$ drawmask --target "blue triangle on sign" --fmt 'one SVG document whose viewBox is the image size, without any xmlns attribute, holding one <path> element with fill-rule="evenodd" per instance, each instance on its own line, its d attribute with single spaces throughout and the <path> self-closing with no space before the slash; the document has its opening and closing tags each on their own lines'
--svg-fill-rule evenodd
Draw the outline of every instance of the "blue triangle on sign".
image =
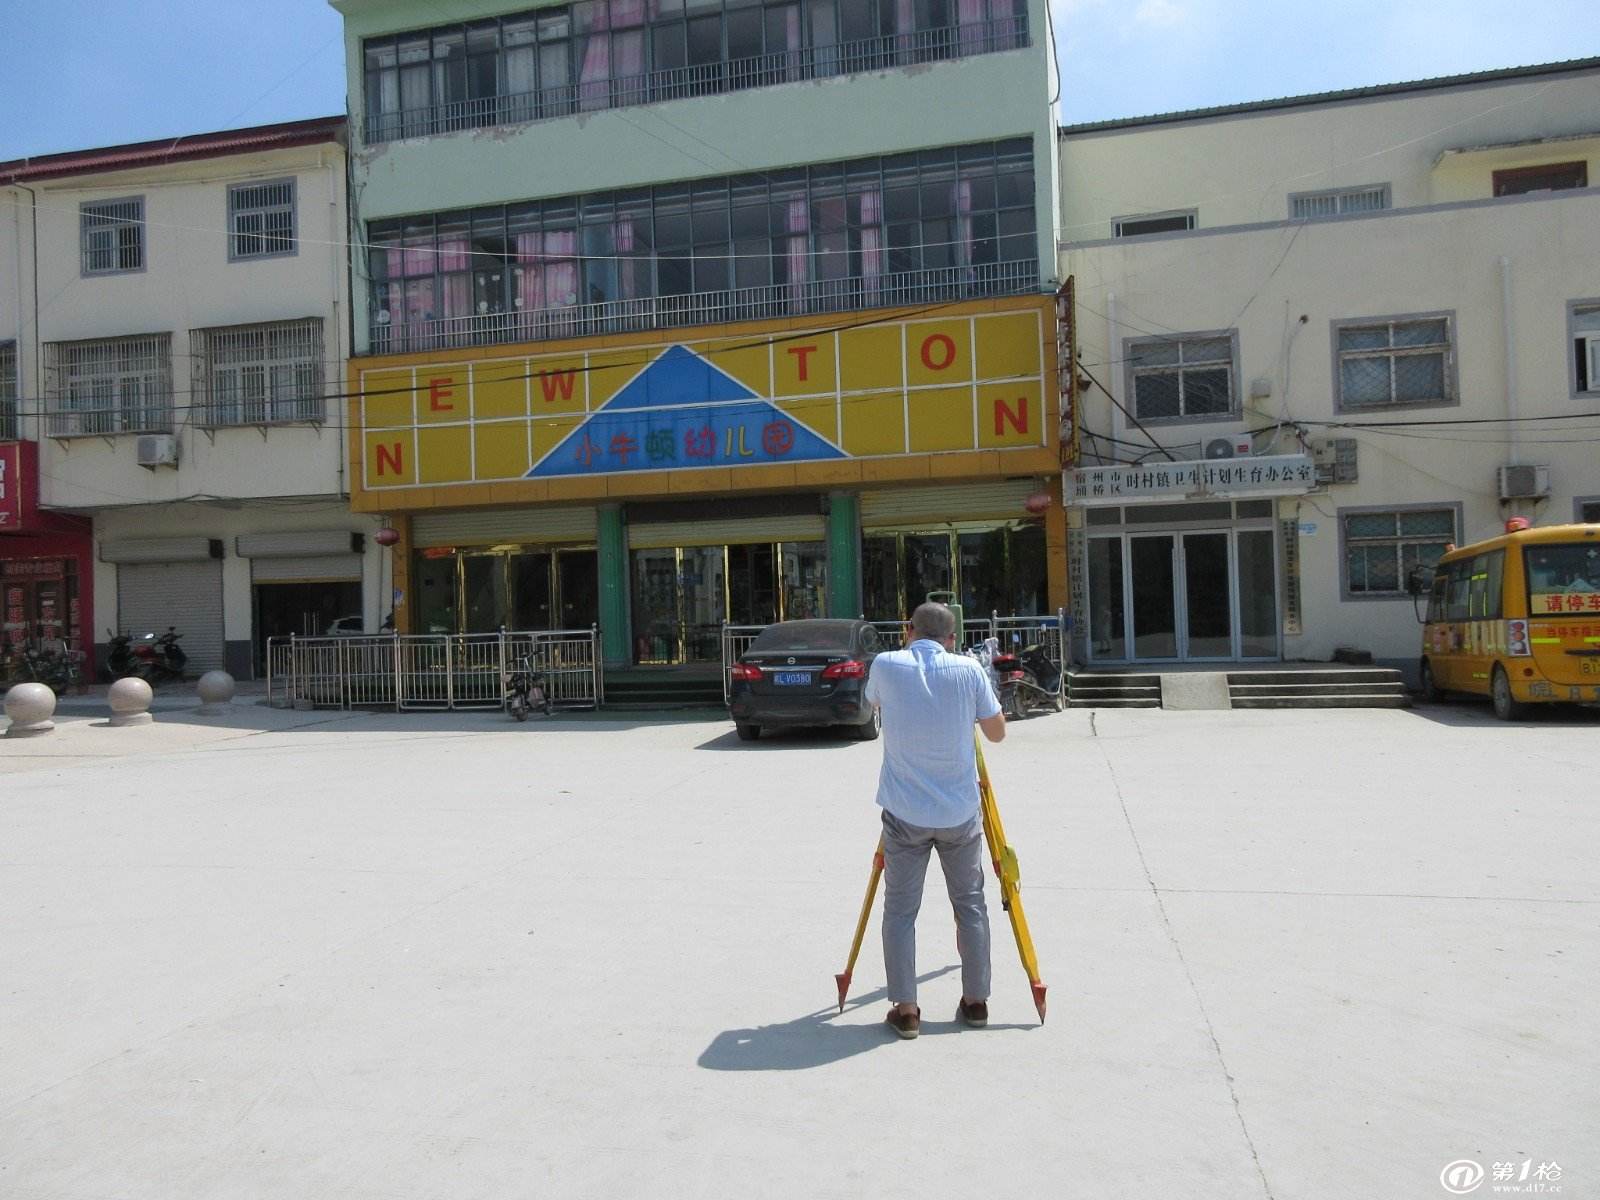
<svg viewBox="0 0 1600 1200">
<path fill-rule="evenodd" d="M 847 457 L 843 451 L 723 371 L 681 346 L 673 346 L 568 434 L 525 475 L 532 478 L 829 460 Z"/>
<path fill-rule="evenodd" d="M 685 404 L 725 403 L 758 398 L 756 393 L 705 359 L 676 344 L 659 356 L 614 397 L 603 405 L 603 409 L 643 409 Z"/>
</svg>

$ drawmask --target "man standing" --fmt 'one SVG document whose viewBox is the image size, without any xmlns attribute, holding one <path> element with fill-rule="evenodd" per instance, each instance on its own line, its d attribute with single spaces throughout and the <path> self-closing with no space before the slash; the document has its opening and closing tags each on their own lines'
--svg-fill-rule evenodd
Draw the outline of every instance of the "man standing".
<svg viewBox="0 0 1600 1200">
<path fill-rule="evenodd" d="M 953 652 L 958 634 L 954 613 L 944 605 L 931 602 L 920 605 L 911 616 L 904 649 L 878 655 L 872 665 L 864 697 L 882 710 L 883 757 L 877 799 L 882 809 L 885 903 L 882 933 L 890 1008 L 887 1021 L 902 1038 L 916 1038 L 920 1031 L 915 955 L 915 928 L 930 851 L 937 847 L 956 921 L 964 991 L 957 1014 L 969 1027 L 985 1026 L 990 982 L 990 934 L 984 896 L 982 824 L 972 729 L 975 722 L 992 743 L 1005 737 L 1005 721 L 985 670 L 975 659 Z"/>
</svg>

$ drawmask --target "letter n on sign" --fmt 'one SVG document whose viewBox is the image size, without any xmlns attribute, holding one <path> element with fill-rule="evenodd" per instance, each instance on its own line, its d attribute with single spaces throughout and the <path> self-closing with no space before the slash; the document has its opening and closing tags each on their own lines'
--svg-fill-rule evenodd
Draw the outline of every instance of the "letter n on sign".
<svg viewBox="0 0 1600 1200">
<path fill-rule="evenodd" d="M 378 487 L 414 483 L 416 479 L 416 466 L 410 432 L 386 431 L 366 434 L 366 477 L 369 486 Z"/>
</svg>

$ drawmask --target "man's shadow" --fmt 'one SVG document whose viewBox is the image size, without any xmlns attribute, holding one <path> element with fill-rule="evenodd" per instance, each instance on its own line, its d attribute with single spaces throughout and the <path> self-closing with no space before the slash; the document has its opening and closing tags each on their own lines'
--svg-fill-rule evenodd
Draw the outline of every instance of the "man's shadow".
<svg viewBox="0 0 1600 1200">
<path fill-rule="evenodd" d="M 841 1014 L 831 1006 L 781 1024 L 730 1030 L 719 1033 L 698 1058 L 697 1065 L 706 1069 L 724 1071 L 763 1070 L 801 1070 L 827 1065 L 900 1040 L 885 1022 L 864 1025 L 834 1023 Z M 925 1011 L 921 1027 L 922 1036 L 1032 1029 L 1033 1025 L 991 1024 L 984 1030 L 969 1031 L 955 1020 L 931 1021 Z M 880 988 L 846 1004 L 845 1013 L 887 1002 L 887 988 Z M 918 978 L 920 985 L 960 968 L 953 964 Z"/>
</svg>

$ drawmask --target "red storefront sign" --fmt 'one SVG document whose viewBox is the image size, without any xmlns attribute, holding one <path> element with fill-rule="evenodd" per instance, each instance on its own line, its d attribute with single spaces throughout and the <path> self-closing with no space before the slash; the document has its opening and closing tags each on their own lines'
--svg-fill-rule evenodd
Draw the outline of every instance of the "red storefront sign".
<svg viewBox="0 0 1600 1200">
<path fill-rule="evenodd" d="M 37 443 L 30 441 L 0 442 L 0 534 L 80 534 L 89 532 L 89 524 L 85 519 L 41 510 L 39 506 L 40 480 Z"/>
</svg>

